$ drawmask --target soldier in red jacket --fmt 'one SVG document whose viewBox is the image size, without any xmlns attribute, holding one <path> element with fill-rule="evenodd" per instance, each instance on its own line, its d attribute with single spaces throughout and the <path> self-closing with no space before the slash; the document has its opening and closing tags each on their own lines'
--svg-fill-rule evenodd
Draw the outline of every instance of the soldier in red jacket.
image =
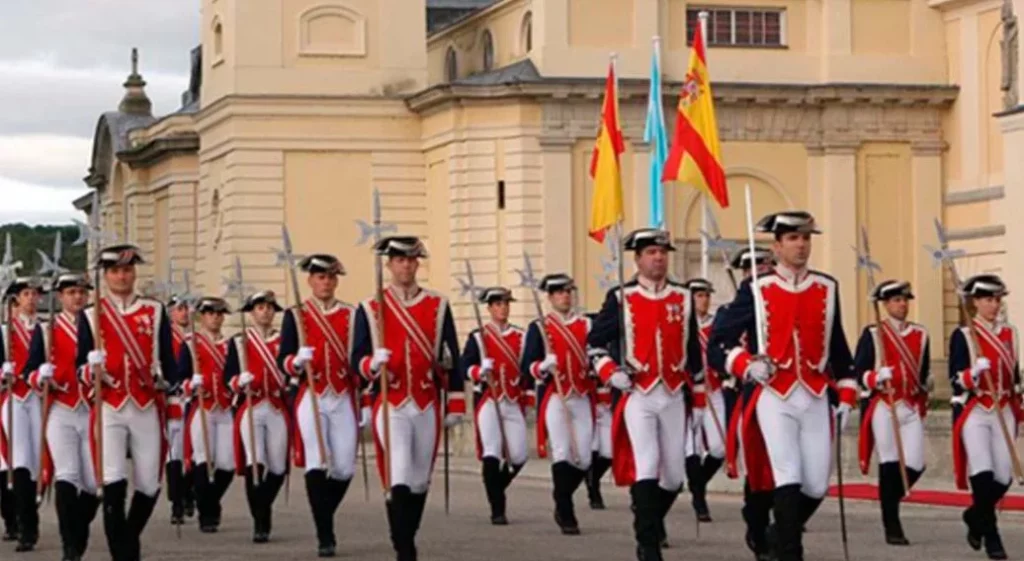
<svg viewBox="0 0 1024 561">
<path fill-rule="evenodd" d="M 461 368 L 464 378 L 469 382 L 477 385 L 475 404 L 475 426 L 478 458 L 482 461 L 482 472 L 486 495 L 491 509 L 491 524 L 506 525 L 506 490 L 527 461 L 527 429 L 524 410 L 528 399 L 532 394 L 531 378 L 521 374 L 519 364 L 526 334 L 522 328 L 508 322 L 510 304 L 514 299 L 510 290 L 503 287 L 491 287 L 482 291 L 478 299 L 487 306 L 491 320 L 483 326 L 483 334 L 478 329 L 470 333 L 461 356 Z"/>
<path fill-rule="evenodd" d="M 38 538 L 39 524 L 35 478 L 42 476 L 37 472 L 42 451 L 40 447 L 42 424 L 40 394 L 31 388 L 24 373 L 28 357 L 31 335 L 38 322 L 36 312 L 40 291 L 37 280 L 30 277 L 17 278 L 9 287 L 3 299 L 5 305 L 11 305 L 12 320 L 3 326 L 4 345 L 0 345 L 0 376 L 6 390 L 0 412 L 0 424 L 3 428 L 0 448 L 12 470 L 14 483 L 13 493 L 18 529 L 17 552 L 32 551 Z M 13 449 L 8 450 L 8 440 L 12 435 Z M 6 477 L 2 484 L 6 486 Z"/>
<path fill-rule="evenodd" d="M 53 315 L 52 338 L 50 322 L 38 324 L 32 334 L 29 356 L 25 369 L 29 374 L 29 384 L 37 391 L 42 392 L 45 385 L 49 385 L 49 403 L 43 405 L 48 414 L 46 444 L 54 469 L 54 496 L 64 561 L 78 561 L 85 553 L 89 535 L 89 527 L 98 509 L 97 482 L 90 451 L 89 403 L 87 397 L 87 388 L 79 381 L 75 366 L 77 350 L 79 312 L 84 309 L 92 286 L 84 275 L 69 273 L 58 276 L 50 289 L 58 291 L 61 311 Z"/>
<path fill-rule="evenodd" d="M 342 501 L 354 476 L 359 427 L 367 422 L 358 398 L 361 380 L 349 362 L 349 355 L 353 325 L 353 307 L 334 297 L 340 278 L 346 271 L 335 255 L 313 254 L 299 262 L 300 269 L 308 273 L 308 283 L 313 297 L 303 302 L 301 312 L 290 308 L 284 315 L 278 361 L 282 370 L 298 382 L 299 392 L 296 398 L 295 412 L 299 437 L 295 445 L 296 465 L 304 468 L 307 493 L 317 532 L 319 557 L 335 556 L 336 541 L 333 527 L 334 515 Z M 300 347 L 298 320 L 306 339 Z M 307 382 L 307 375 L 312 378 L 312 392 Z"/>
<path fill-rule="evenodd" d="M 170 521 L 174 525 L 184 524 L 185 517 L 191 517 L 194 513 L 194 497 L 192 491 L 192 478 L 185 473 L 184 440 L 184 419 L 187 400 L 179 384 L 168 390 L 166 416 L 168 449 L 165 470 L 167 482 L 167 498 L 171 505 Z M 170 322 L 172 338 L 172 351 L 176 361 L 180 358 L 180 352 L 185 343 L 190 321 L 190 311 L 188 303 L 180 296 L 172 296 L 167 302 L 166 307 Z"/>
<path fill-rule="evenodd" d="M 386 266 L 391 275 L 391 285 L 383 290 L 383 310 L 379 309 L 375 297 L 362 302 L 357 310 L 351 362 L 366 379 L 380 386 L 380 376 L 386 367 L 388 374 L 388 408 L 390 473 L 385 476 L 383 461 L 384 411 L 381 405 L 382 395 L 378 390 L 374 411 L 374 427 L 380 477 L 390 485 L 390 499 L 387 506 L 392 543 L 399 561 L 416 561 L 415 539 L 423 514 L 442 423 L 447 427 L 460 423 L 464 415 L 463 380 L 457 373 L 459 350 L 452 313 L 446 298 L 440 293 L 420 287 L 416 280 L 420 258 L 427 257 L 426 249 L 418 238 L 409 235 L 383 238 L 375 246 L 376 255 L 386 257 Z M 378 333 L 383 333 L 384 340 L 378 340 Z M 442 411 L 448 412 L 442 420 Z"/>
<path fill-rule="evenodd" d="M 697 278 L 688 281 L 683 285 L 692 293 L 698 330 L 706 391 L 706 402 L 710 402 L 712 406 L 700 419 L 701 424 L 694 423 L 687 450 L 686 467 L 687 478 L 692 497 L 692 505 L 700 522 L 712 522 L 706 498 L 707 484 L 723 464 L 725 457 L 725 430 L 728 425 L 726 413 L 727 408 L 724 394 L 722 377 L 708 367 L 707 355 L 709 338 L 714 320 L 714 314 L 710 312 L 711 296 L 715 291 L 713 285 L 705 279 Z"/>
<path fill-rule="evenodd" d="M 92 389 L 98 380 L 102 385 L 102 493 L 104 528 L 113 561 L 139 561 L 141 554 L 140 538 L 157 500 L 165 442 L 163 436 L 162 386 L 164 381 L 172 385 L 177 383 L 177 370 L 172 352 L 170 327 L 162 303 L 135 294 L 136 264 L 143 262 L 138 248 L 127 244 L 104 248 L 98 254 L 98 266 L 102 268 L 106 294 L 100 300 L 100 310 L 88 308 L 79 314 L 77 365 L 80 369 L 80 378 Z M 126 508 L 129 472 L 133 476 L 134 492 L 127 513 Z M 93 334 L 99 328 L 104 345 L 98 349 Z M 94 459 L 98 459 L 93 440 Z M 92 324 L 98 314 L 99 324 Z"/>
<path fill-rule="evenodd" d="M 287 382 L 276 361 L 280 343 L 280 335 L 273 327 L 274 315 L 282 310 L 273 291 L 261 291 L 247 297 L 241 311 L 250 315 L 250 322 L 247 331 L 234 337 L 228 351 L 225 369 L 225 376 L 240 405 L 235 417 L 235 448 L 237 473 L 245 477 L 246 493 L 254 525 L 253 543 L 266 543 L 269 539 L 272 523 L 272 506 L 284 481 L 289 461 L 289 421 L 283 398 L 283 391 Z M 257 464 L 257 479 L 253 480 L 252 464 Z M 250 443 L 254 443 L 255 449 L 250 449 Z"/>
<path fill-rule="evenodd" d="M 643 561 L 662 560 L 661 548 L 665 540 L 664 519 L 682 488 L 685 478 L 685 451 L 690 433 L 689 423 L 699 424 L 705 404 L 702 358 L 692 297 L 688 289 L 668 278 L 668 253 L 674 250 L 668 231 L 647 228 L 631 232 L 624 241 L 625 249 L 634 252 L 637 276 L 623 286 L 609 291 L 587 342 L 595 352 L 595 368 L 600 379 L 625 394 L 617 403 L 613 425 L 613 474 L 618 485 L 629 486 L 633 505 L 637 559 Z"/>
<path fill-rule="evenodd" d="M 891 408 L 895 406 L 909 485 L 913 486 L 925 470 L 923 418 L 928 398 L 927 386 L 930 370 L 930 353 L 928 333 L 922 325 L 907 321 L 909 303 L 914 297 L 909 283 L 890 280 L 880 283 L 870 296 L 885 307 L 888 316 L 879 326 L 873 325 L 864 328 L 855 353 L 855 371 L 864 389 L 870 394 L 862 411 L 859 444 L 859 463 L 862 474 L 867 475 L 873 449 L 877 448 L 879 459 L 878 473 L 881 510 L 886 542 L 892 545 L 908 545 L 899 517 L 899 505 L 905 494 L 899 464 L 899 452 L 893 430 Z"/>
<path fill-rule="evenodd" d="M 186 339 L 186 343 L 181 347 L 178 362 L 179 375 L 183 381 L 183 394 L 191 397 L 191 403 L 185 424 L 184 457 L 190 465 L 197 498 L 199 528 L 202 533 L 218 532 L 222 514 L 221 501 L 232 481 L 235 469 L 232 405 L 232 394 L 225 379 L 225 369 L 229 340 L 221 332 L 226 313 L 231 313 L 228 304 L 219 297 L 204 297 L 197 305 L 200 329 Z M 206 412 L 201 415 L 200 408 Z"/>
<path fill-rule="evenodd" d="M 1013 478 L 1011 450 L 1003 436 L 998 415 L 1002 415 L 1013 443 L 1017 434 L 1018 422 L 1022 419 L 1021 408 L 1018 330 L 1000 319 L 1002 299 L 1008 292 L 1002 280 L 997 275 L 981 274 L 967 279 L 961 289 L 975 311 L 972 328 L 960 327 L 951 334 L 948 360 L 950 378 L 954 392 L 953 460 L 957 487 L 965 490 L 970 487 L 973 503 L 963 512 L 963 520 L 968 527 L 967 541 L 974 551 L 984 546 L 989 559 L 1007 559 L 1007 554 L 1002 543 L 997 524 L 996 506 L 1008 490 Z"/>
<path fill-rule="evenodd" d="M 779 561 L 803 560 L 802 529 L 827 493 L 831 468 L 831 445 L 833 421 L 829 399 L 830 390 L 837 391 L 839 402 L 836 413 L 836 430 L 841 430 L 856 402 L 857 390 L 851 355 L 842 327 L 838 283 L 834 278 L 807 268 L 811 250 L 811 235 L 819 232 L 811 215 L 801 211 L 787 211 L 766 216 L 757 225 L 758 231 L 774 235 L 773 249 L 778 262 L 770 273 L 757 276 L 757 286 L 750 280 L 744 281 L 733 303 L 719 312 L 721 319 L 712 334 L 711 345 L 722 347 L 724 363 L 710 366 L 756 383 L 745 401 L 741 432 L 748 479 L 754 491 L 773 489 Z M 762 305 L 765 349 L 759 348 L 754 308 Z"/>
</svg>

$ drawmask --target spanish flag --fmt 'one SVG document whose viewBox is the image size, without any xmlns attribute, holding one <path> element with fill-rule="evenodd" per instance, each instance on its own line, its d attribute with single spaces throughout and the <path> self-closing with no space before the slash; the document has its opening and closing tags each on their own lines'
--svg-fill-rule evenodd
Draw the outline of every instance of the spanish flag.
<svg viewBox="0 0 1024 561">
<path fill-rule="evenodd" d="M 676 181 L 703 189 L 714 198 L 722 208 L 728 207 L 728 192 L 722 160 L 709 76 L 706 64 L 705 47 L 700 25 L 695 30 L 688 71 L 683 85 L 677 110 L 675 133 L 662 178 L 663 182 Z"/>
<path fill-rule="evenodd" d="M 594 183 L 594 188 L 588 236 L 602 243 L 608 229 L 624 218 L 621 172 L 619 157 L 624 151 L 624 144 L 619 122 L 619 110 L 617 96 L 617 81 L 615 77 L 614 64 L 610 64 L 607 78 L 599 130 L 590 165 L 590 175 Z"/>
</svg>

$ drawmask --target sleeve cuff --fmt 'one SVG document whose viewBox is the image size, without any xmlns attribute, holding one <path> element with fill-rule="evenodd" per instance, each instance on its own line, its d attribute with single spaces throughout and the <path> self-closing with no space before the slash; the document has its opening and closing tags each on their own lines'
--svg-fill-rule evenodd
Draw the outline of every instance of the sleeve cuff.
<svg viewBox="0 0 1024 561">
<path fill-rule="evenodd" d="M 478 365 L 474 365 L 469 367 L 467 372 L 472 381 L 479 383 L 480 381 L 480 375 L 481 367 Z"/>
<path fill-rule="evenodd" d="M 192 393 L 192 385 L 190 380 L 188 380 L 183 383 L 182 387 L 183 389 L 183 393 L 186 395 L 191 395 Z"/>
<path fill-rule="evenodd" d="M 531 375 L 537 380 L 542 380 L 543 378 L 542 374 L 540 370 L 540 361 L 535 361 L 530 364 L 529 369 Z"/>
<path fill-rule="evenodd" d="M 242 392 L 239 386 L 239 376 L 236 375 L 231 378 L 228 383 L 229 387 L 232 392 L 237 394 Z"/>
<path fill-rule="evenodd" d="M 31 388 L 36 391 L 42 390 L 39 384 L 38 370 L 37 370 L 30 373 L 28 377 L 28 383 Z"/>
<path fill-rule="evenodd" d="M 298 376 L 298 372 L 296 370 L 294 366 L 294 361 L 295 355 L 289 355 L 285 357 L 283 363 L 285 372 L 290 376 Z"/>
<path fill-rule="evenodd" d="M 520 400 L 521 405 L 525 407 L 532 407 L 536 405 L 536 394 L 534 390 L 529 390 L 524 392 Z"/>
<path fill-rule="evenodd" d="M 371 358 L 368 356 L 362 358 L 359 362 L 358 368 L 361 375 L 366 379 L 372 381 L 374 378 L 370 367 L 371 363 Z"/>
<path fill-rule="evenodd" d="M 364 392 L 361 394 L 360 403 L 361 407 L 372 407 L 372 397 L 370 392 Z"/>
<path fill-rule="evenodd" d="M 609 380 L 616 370 L 617 370 L 618 366 L 611 357 L 605 356 L 598 360 L 595 368 L 600 379 L 603 383 L 607 384 Z"/>
<path fill-rule="evenodd" d="M 837 390 L 839 401 L 847 404 L 852 407 L 856 407 L 858 390 L 857 389 L 855 379 L 843 379 L 838 381 L 837 386 Z"/>
<path fill-rule="evenodd" d="M 962 388 L 966 390 L 971 390 L 975 389 L 975 386 L 972 374 L 970 368 L 960 371 L 958 376 L 958 380 Z"/>
<path fill-rule="evenodd" d="M 753 356 L 743 346 L 736 346 L 727 355 L 725 365 L 728 372 L 739 378 L 743 377 Z"/>
<path fill-rule="evenodd" d="M 865 387 L 870 390 L 876 388 L 876 382 L 877 376 L 875 370 L 869 370 L 864 373 L 862 380 Z"/>
<path fill-rule="evenodd" d="M 706 397 L 705 386 L 702 384 L 696 384 L 693 389 L 693 407 L 697 409 L 702 409 L 706 407 Z"/>
<path fill-rule="evenodd" d="M 466 409 L 464 396 L 462 392 L 450 392 L 448 396 L 447 413 L 452 414 L 465 414 Z"/>
</svg>

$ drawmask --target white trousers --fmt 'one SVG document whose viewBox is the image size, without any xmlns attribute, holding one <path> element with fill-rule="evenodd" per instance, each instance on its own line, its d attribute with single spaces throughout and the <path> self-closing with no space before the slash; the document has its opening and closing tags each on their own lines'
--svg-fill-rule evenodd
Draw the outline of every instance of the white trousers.
<svg viewBox="0 0 1024 561">
<path fill-rule="evenodd" d="M 827 492 L 831 468 L 831 413 L 827 396 L 816 397 L 797 384 L 785 400 L 767 388 L 761 393 L 756 406 L 757 417 L 771 463 L 776 487 L 794 484 L 800 484 L 802 493 L 812 498 L 822 498 Z"/>
<path fill-rule="evenodd" d="M 389 407 L 390 439 L 390 486 L 407 485 L 413 494 L 425 494 L 429 487 L 438 436 L 438 420 L 434 405 L 429 405 L 421 412 L 414 402 L 410 400 L 400 407 Z M 374 419 L 376 434 L 383 435 L 383 407 L 378 407 Z M 383 443 L 384 439 L 379 435 L 377 438 Z"/>
<path fill-rule="evenodd" d="M 591 451 L 597 453 L 602 457 L 610 459 L 612 456 L 612 448 L 611 431 L 613 416 L 610 404 L 600 404 L 596 406 L 596 416 Z"/>
<path fill-rule="evenodd" d="M 328 390 L 318 400 L 320 423 L 326 453 L 329 457 L 330 464 L 327 468 L 327 477 L 342 480 L 350 480 L 355 472 L 358 431 L 358 420 L 354 411 L 351 395 L 346 391 L 340 395 Z M 311 392 L 306 390 L 298 406 L 297 417 L 302 437 L 307 471 L 325 468 L 326 462 L 321 460 L 313 410 Z"/>
<path fill-rule="evenodd" d="M 83 403 L 73 410 L 55 403 L 50 409 L 46 433 L 47 445 L 53 462 L 55 480 L 71 483 L 80 491 L 94 495 L 98 492 L 91 454 L 89 418 L 89 408 Z"/>
<path fill-rule="evenodd" d="M 964 423 L 962 437 L 966 452 L 970 476 L 987 471 L 992 471 L 995 481 L 1004 485 L 1010 484 L 1012 477 L 1012 462 L 1009 450 L 1001 430 L 995 409 L 987 411 L 977 406 L 972 409 Z M 1016 430 L 1016 423 L 1011 407 L 1004 407 L 1001 412 L 1015 442 Z"/>
<path fill-rule="evenodd" d="M 191 441 L 193 466 L 207 463 L 206 451 L 204 441 L 204 433 L 207 435 L 215 469 L 235 472 L 235 466 L 233 434 L 233 419 L 229 411 L 216 407 L 206 412 L 206 428 L 202 423 L 202 413 L 197 410 L 192 416 L 191 424 L 189 428 Z"/>
<path fill-rule="evenodd" d="M 706 395 L 706 399 L 713 407 L 706 407 L 700 425 L 694 428 L 689 435 L 688 443 L 686 451 L 687 455 L 702 455 L 706 454 L 720 460 L 725 458 L 725 444 L 723 436 L 728 429 L 728 424 L 725 415 L 725 399 L 720 389 Z"/>
<path fill-rule="evenodd" d="M 489 397 L 481 404 L 477 417 L 477 423 L 481 441 L 483 456 L 500 459 L 504 459 L 504 454 L 502 438 L 502 428 L 508 441 L 507 448 L 510 464 L 518 466 L 525 464 L 528 456 L 527 447 L 527 426 L 520 405 L 507 399 L 500 399 L 500 405 L 496 408 L 494 399 Z M 500 424 L 497 412 L 500 408 L 501 418 Z"/>
<path fill-rule="evenodd" d="M 127 479 L 130 461 L 135 490 L 153 498 L 160 490 L 159 478 L 162 465 L 161 440 L 162 429 L 155 403 L 142 410 L 129 399 L 119 411 L 104 402 L 103 409 L 103 484 L 111 484 Z M 130 450 L 131 460 L 127 459 Z"/>
<path fill-rule="evenodd" d="M 689 431 L 685 404 L 681 393 L 673 394 L 666 390 L 663 384 L 658 384 L 649 393 L 632 392 L 625 406 L 624 417 L 633 453 L 636 471 L 636 481 L 657 479 L 661 488 L 668 491 L 679 491 L 685 482 L 685 456 Z"/>
<path fill-rule="evenodd" d="M 288 428 L 284 415 L 266 400 L 254 406 L 254 413 L 246 408 L 240 420 L 240 435 L 243 448 L 245 452 L 247 466 L 253 464 L 253 452 L 250 448 L 250 429 L 249 418 L 251 413 L 253 421 L 256 462 L 264 464 L 269 471 L 276 475 L 282 475 L 286 472 L 288 457 Z"/>
<path fill-rule="evenodd" d="M 895 404 L 906 465 L 910 469 L 920 471 L 924 469 L 924 431 L 922 422 L 916 407 L 910 407 L 903 400 Z M 875 407 L 871 421 L 875 445 L 880 463 L 898 462 L 899 453 L 893 431 L 889 404 L 882 398 Z"/>
<path fill-rule="evenodd" d="M 167 461 L 184 461 L 184 419 L 167 420 L 166 429 L 166 436 L 168 448 L 168 454 Z"/>
<path fill-rule="evenodd" d="M 37 394 L 30 392 L 23 401 L 16 398 L 8 397 L 0 410 L 0 423 L 4 424 L 5 434 L 12 435 L 11 427 L 6 426 L 9 418 L 13 415 L 13 469 L 28 469 L 34 481 L 37 476 L 41 451 L 41 400 Z M 7 411 L 13 406 L 13 411 Z"/>
<path fill-rule="evenodd" d="M 545 418 L 549 444 L 549 452 L 553 463 L 568 462 L 581 470 L 589 469 L 592 457 L 591 452 L 594 427 L 590 398 L 573 394 L 563 402 L 553 387 L 548 391 L 552 392 L 546 407 Z M 567 406 L 570 414 L 567 418 L 566 410 Z M 570 418 L 572 428 L 570 433 Z"/>
</svg>

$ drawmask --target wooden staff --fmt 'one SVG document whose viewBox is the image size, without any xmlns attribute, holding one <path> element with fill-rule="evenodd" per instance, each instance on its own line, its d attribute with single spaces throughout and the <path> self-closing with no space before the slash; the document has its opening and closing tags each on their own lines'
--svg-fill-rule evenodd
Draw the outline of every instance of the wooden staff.
<svg viewBox="0 0 1024 561">
<path fill-rule="evenodd" d="M 14 381 L 13 378 L 7 383 L 7 397 L 6 404 L 7 406 L 5 427 L 6 431 L 9 468 L 7 472 L 7 479 L 6 483 L 8 490 L 13 489 L 14 457 L 13 435 L 14 431 L 13 403 L 14 399 Z M 11 300 L 8 298 L 5 303 L 6 319 L 6 329 L 4 335 L 4 342 L 5 358 L 11 361 L 11 335 L 13 327 L 13 308 Z"/>
<path fill-rule="evenodd" d="M 204 390 L 201 386 L 196 393 L 198 402 L 200 421 L 202 425 L 202 439 L 207 467 L 208 480 L 211 484 L 214 480 L 214 471 L 205 406 Z M 199 366 L 197 339 L 198 335 L 195 330 L 195 311 L 190 309 L 190 328 L 189 349 L 191 353 L 193 370 L 193 374 L 201 374 Z"/>
<path fill-rule="evenodd" d="M 905 454 L 896 407 L 894 389 L 890 379 L 884 382 L 883 392 L 889 408 L 891 423 L 898 455 L 898 463 L 904 491 L 903 496 L 910 496 L 910 484 L 906 466 Z M 887 362 L 884 331 L 877 299 L 873 299 L 873 309 L 878 337 L 878 345 L 880 356 L 880 365 L 886 366 Z"/>
</svg>

